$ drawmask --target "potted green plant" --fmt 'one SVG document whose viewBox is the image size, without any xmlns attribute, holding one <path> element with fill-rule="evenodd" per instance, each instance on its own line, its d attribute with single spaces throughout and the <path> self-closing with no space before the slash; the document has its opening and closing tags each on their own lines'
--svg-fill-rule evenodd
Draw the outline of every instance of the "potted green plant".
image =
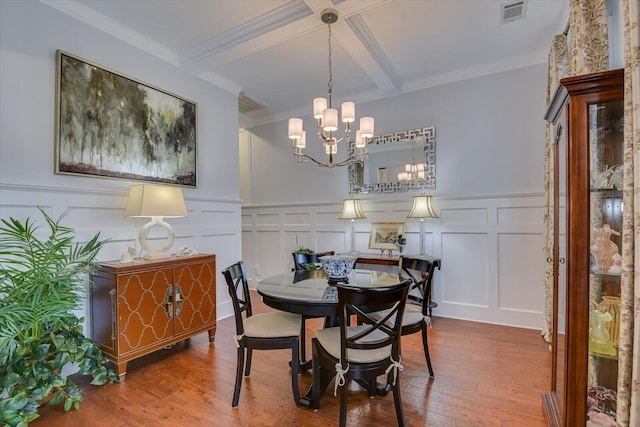
<svg viewBox="0 0 640 427">
<path fill-rule="evenodd" d="M 50 405 L 63 404 L 65 411 L 79 407 L 82 398 L 81 391 L 71 378 L 75 374 L 90 375 L 95 386 L 118 380 L 115 371 L 106 368 L 103 355 L 93 342 L 82 334 L 82 318 L 73 313 L 81 308 L 90 282 L 89 275 L 96 265 L 97 254 L 106 242 L 97 234 L 85 244 L 74 243 L 74 230 L 61 224 L 64 214 L 55 220 L 41 210 L 48 226 L 48 233 L 43 232 L 28 217 L 23 223 L 13 218 L 1 219 L 0 230 L 0 326 L 0 422 L 12 426 L 25 426 L 39 416 L 40 403 L 47 400 Z"/>
</svg>

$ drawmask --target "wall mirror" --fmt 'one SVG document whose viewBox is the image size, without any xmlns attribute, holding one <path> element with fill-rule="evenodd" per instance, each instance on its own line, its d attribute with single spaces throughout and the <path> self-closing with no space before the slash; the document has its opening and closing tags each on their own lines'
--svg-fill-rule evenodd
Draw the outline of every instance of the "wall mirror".
<svg viewBox="0 0 640 427">
<path fill-rule="evenodd" d="M 425 128 L 396 132 L 375 137 L 370 141 L 367 147 L 367 156 L 363 162 L 352 163 L 348 166 L 349 194 L 366 193 L 408 191 L 426 189 L 435 189 L 436 181 L 435 146 L 435 127 L 425 127 Z M 351 155 L 355 149 L 354 143 L 350 142 L 349 150 Z"/>
</svg>

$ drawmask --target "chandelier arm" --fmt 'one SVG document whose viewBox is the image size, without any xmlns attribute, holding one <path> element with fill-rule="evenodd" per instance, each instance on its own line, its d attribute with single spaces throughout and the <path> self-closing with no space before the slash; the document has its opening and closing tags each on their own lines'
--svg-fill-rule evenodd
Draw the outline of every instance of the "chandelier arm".
<svg viewBox="0 0 640 427">
<path fill-rule="evenodd" d="M 326 167 L 339 167 L 347 165 L 353 162 L 358 162 L 362 160 L 359 160 L 357 155 L 353 155 L 346 159 L 340 162 L 323 162 L 319 161 L 307 154 L 303 153 L 294 153 L 295 156 L 303 157 L 311 161 L 319 166 Z"/>
</svg>

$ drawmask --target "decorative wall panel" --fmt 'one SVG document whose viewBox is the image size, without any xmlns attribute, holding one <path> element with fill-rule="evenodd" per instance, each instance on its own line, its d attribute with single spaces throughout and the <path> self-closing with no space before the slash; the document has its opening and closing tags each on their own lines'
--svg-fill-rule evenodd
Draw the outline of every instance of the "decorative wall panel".
<svg viewBox="0 0 640 427">
<path fill-rule="evenodd" d="M 539 207 L 535 208 L 527 207 L 507 207 L 497 209 L 498 219 L 498 224 L 541 224 L 543 216 L 543 209 Z"/>
<path fill-rule="evenodd" d="M 487 209 L 459 208 L 461 209 L 442 209 L 441 214 L 440 212 L 441 221 L 446 224 L 472 224 L 476 225 L 483 224 L 487 224 L 488 219 L 487 216 Z"/>
<path fill-rule="evenodd" d="M 443 267 L 447 264 L 451 267 L 441 272 L 441 286 L 442 302 L 453 305 L 468 305 L 488 308 L 490 304 L 489 295 L 489 250 L 488 235 L 484 233 L 448 233 L 442 233 L 441 239 Z"/>
<path fill-rule="evenodd" d="M 539 310 L 543 303 L 543 294 L 540 288 L 543 278 L 544 266 L 539 249 L 543 243 L 541 234 L 523 234 L 501 233 L 498 237 L 498 309 L 503 310 L 521 310 L 533 312 Z M 522 271 L 529 271 L 529 274 L 523 275 Z"/>
<path fill-rule="evenodd" d="M 540 265 L 529 261 L 532 255 L 541 251 L 542 228 L 541 219 L 535 220 L 543 208 L 542 195 L 519 195 L 510 197 L 494 197 L 485 199 L 469 198 L 450 199 L 434 197 L 434 206 L 441 218 L 424 221 L 424 245 L 426 254 L 442 258 L 442 269 L 437 271 L 433 283 L 434 300 L 439 303 L 433 315 L 532 328 L 541 328 L 542 314 Z M 314 204 L 294 206 L 243 207 L 243 258 L 247 264 L 250 286 L 254 287 L 259 279 L 292 269 L 291 251 L 300 246 L 319 251 L 329 250 L 346 251 L 351 248 L 351 222 L 337 220 L 342 205 L 341 200 L 333 204 Z M 420 221 L 405 218 L 412 205 L 412 197 L 408 196 L 393 199 L 361 198 L 361 206 L 368 218 L 354 222 L 356 252 L 375 253 L 368 245 L 371 222 L 405 222 L 407 242 L 404 254 L 418 254 L 420 249 Z M 306 226 L 289 221 L 297 215 L 305 215 L 312 222 Z M 260 225 L 259 217 L 269 217 L 269 223 L 282 225 Z M 258 265 L 259 274 L 253 272 L 253 265 Z"/>
<path fill-rule="evenodd" d="M 139 228 L 145 223 L 144 219 L 125 218 L 124 211 L 128 191 L 108 191 L 9 185 L 0 185 L 0 217 L 4 218 L 13 217 L 20 220 L 30 217 L 43 227 L 40 232 L 45 233 L 46 225 L 40 222 L 41 215 L 38 208 L 43 207 L 50 216 L 55 217 L 67 212 L 63 223 L 75 229 L 78 241 L 88 240 L 97 232 L 101 232 L 101 237 L 109 240 L 99 253 L 99 261 L 119 260 L 128 247 L 134 247 L 137 255 L 140 249 L 137 239 Z M 201 197 L 192 200 L 185 192 L 185 199 L 189 212 L 189 217 L 168 219 L 176 234 L 176 240 L 171 250 L 173 253 L 181 246 L 187 245 L 203 253 L 216 253 L 217 268 L 221 269 L 241 258 L 242 252 L 240 234 L 240 203 L 214 201 Z M 232 310 L 227 292 L 223 288 L 218 290 L 217 300 L 217 315 L 222 318 L 232 315 Z M 84 329 L 89 334 L 90 312 L 86 306 L 77 314 L 86 318 Z M 249 251 L 248 243 L 256 239 L 243 237 L 243 245 Z M 218 224 L 209 224 L 214 220 Z"/>
</svg>

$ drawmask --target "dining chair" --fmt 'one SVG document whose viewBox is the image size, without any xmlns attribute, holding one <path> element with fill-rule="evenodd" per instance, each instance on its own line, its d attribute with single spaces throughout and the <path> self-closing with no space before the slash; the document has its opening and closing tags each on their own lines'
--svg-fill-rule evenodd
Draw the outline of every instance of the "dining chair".
<svg viewBox="0 0 640 427">
<path fill-rule="evenodd" d="M 245 376 L 250 376 L 253 350 L 286 349 L 291 347 L 291 381 L 294 400 L 298 406 L 300 398 L 298 385 L 299 365 L 299 336 L 302 322 L 300 315 L 286 312 L 272 312 L 257 314 L 253 314 L 245 267 L 244 262 L 240 261 L 221 271 L 226 281 L 233 305 L 236 328 L 236 334 L 234 338 L 237 348 L 237 359 L 235 389 L 233 397 L 232 406 L 237 408 L 241 388 L 243 367 Z M 245 349 L 246 351 L 246 366 L 245 363 Z"/>
<path fill-rule="evenodd" d="M 335 255 L 335 251 L 326 251 L 328 252 L 314 253 L 307 253 L 293 252 L 292 254 L 294 262 L 294 268 L 296 272 L 308 270 L 313 270 L 322 269 L 319 267 L 320 263 L 320 256 Z M 302 324 L 300 334 L 300 356 L 302 362 L 306 361 L 306 320 L 314 317 L 315 316 L 302 315 Z"/>
<path fill-rule="evenodd" d="M 399 261 L 400 276 L 409 277 L 412 283 L 408 296 L 408 300 L 402 321 L 402 335 L 409 335 L 417 332 L 421 332 L 424 352 L 430 377 L 434 379 L 434 373 L 430 357 L 428 343 L 428 335 L 427 330 L 432 324 L 431 310 L 433 305 L 431 303 L 432 279 L 436 267 L 440 269 L 440 264 L 426 259 L 417 258 L 401 257 Z M 380 318 L 386 315 L 386 311 L 370 314 L 375 318 Z"/>
<path fill-rule="evenodd" d="M 404 282 L 391 286 L 378 288 L 337 285 L 339 326 L 317 330 L 312 342 L 313 385 L 312 398 L 312 407 L 317 410 L 322 392 L 322 378 L 328 374 L 335 375 L 334 386 L 334 396 L 340 388 L 340 426 L 346 426 L 347 400 L 347 380 L 369 381 L 368 387 L 369 393 L 373 397 L 377 376 L 386 375 L 386 388 L 393 390 L 394 401 L 398 425 L 405 426 L 398 375 L 402 369 L 400 341 L 401 333 L 401 324 L 411 280 L 407 278 Z M 369 316 L 370 311 L 387 310 L 387 315 L 379 319 L 375 319 Z M 354 315 L 363 320 L 363 325 L 348 326 L 348 319 Z"/>
</svg>

